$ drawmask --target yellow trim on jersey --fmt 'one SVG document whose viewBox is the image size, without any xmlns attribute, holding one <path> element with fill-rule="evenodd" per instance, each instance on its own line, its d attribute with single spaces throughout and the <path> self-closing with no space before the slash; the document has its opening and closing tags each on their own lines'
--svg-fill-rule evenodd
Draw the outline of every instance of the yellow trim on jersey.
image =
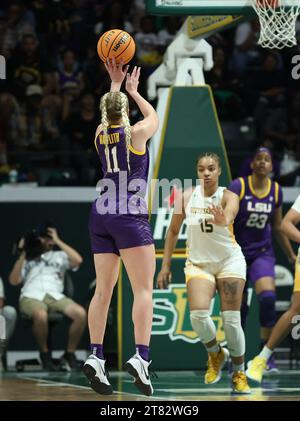
<svg viewBox="0 0 300 421">
<path fill-rule="evenodd" d="M 207 280 L 211 282 L 215 283 L 215 279 L 213 275 L 206 275 L 202 272 L 201 271 L 198 275 L 194 274 L 186 274 L 185 279 L 186 284 L 192 279 L 196 279 L 200 281 L 201 282 L 203 280 Z"/>
<path fill-rule="evenodd" d="M 97 148 L 97 143 L 96 142 L 99 135 L 98 133 L 95 137 L 94 142 L 95 147 L 98 153 L 99 153 L 98 146 Z"/>
<path fill-rule="evenodd" d="M 279 192 L 279 186 L 277 182 L 275 182 L 275 202 L 276 206 L 278 204 Z"/>
<path fill-rule="evenodd" d="M 229 233 L 230 233 L 230 237 L 234 245 L 238 244 L 237 243 L 235 238 L 233 224 L 229 224 L 231 225 L 228 225 Z"/>
<path fill-rule="evenodd" d="M 266 192 L 260 195 L 258 195 L 253 187 L 252 181 L 252 177 L 250 176 L 248 176 L 248 178 L 249 188 L 252 194 L 256 197 L 260 199 L 262 199 L 268 196 L 271 190 L 271 187 L 272 183 L 270 179 L 268 179 L 268 186 Z"/>
<path fill-rule="evenodd" d="M 138 155 L 144 155 L 146 152 L 146 147 L 145 150 L 143 152 L 139 151 L 132 147 L 134 146 L 130 145 L 129 144 L 129 149 L 133 154 Z"/>
<path fill-rule="evenodd" d="M 111 125 L 107 127 L 114 128 L 118 128 L 122 126 L 120 125 Z"/>
<path fill-rule="evenodd" d="M 300 256 L 298 254 L 295 266 L 295 272 L 294 287 L 293 292 L 300 292 L 300 265 L 299 260 Z"/>
<path fill-rule="evenodd" d="M 242 200 L 245 194 L 245 180 L 241 177 L 239 177 L 239 178 L 241 185 L 241 189 L 239 197 L 240 200 Z"/>
<path fill-rule="evenodd" d="M 241 277 L 241 275 L 233 272 L 232 273 L 228 272 L 223 273 L 225 274 L 222 273 L 217 276 L 218 281 L 220 279 L 233 278 L 240 279 L 244 281 L 245 281 L 245 278 Z"/>
</svg>

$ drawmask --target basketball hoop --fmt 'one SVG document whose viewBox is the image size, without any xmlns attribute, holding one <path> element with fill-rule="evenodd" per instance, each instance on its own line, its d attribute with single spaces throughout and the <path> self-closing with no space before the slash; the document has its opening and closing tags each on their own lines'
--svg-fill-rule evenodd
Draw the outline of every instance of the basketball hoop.
<svg viewBox="0 0 300 421">
<path fill-rule="evenodd" d="M 296 28 L 295 30 L 297 16 L 300 14 L 300 0 L 286 1 L 288 0 L 251 0 L 252 5 L 256 12 L 260 20 L 261 32 L 258 44 L 265 48 L 272 48 L 281 49 L 285 47 L 290 47 L 297 45 L 296 36 Z"/>
</svg>

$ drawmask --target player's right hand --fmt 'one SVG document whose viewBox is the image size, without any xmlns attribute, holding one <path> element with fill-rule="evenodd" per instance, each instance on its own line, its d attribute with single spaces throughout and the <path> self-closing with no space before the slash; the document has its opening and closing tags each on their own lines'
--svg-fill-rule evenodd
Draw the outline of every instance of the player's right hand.
<svg viewBox="0 0 300 421">
<path fill-rule="evenodd" d="M 157 288 L 162 289 L 167 289 L 172 280 L 172 274 L 170 270 L 162 268 L 157 277 Z"/>
</svg>

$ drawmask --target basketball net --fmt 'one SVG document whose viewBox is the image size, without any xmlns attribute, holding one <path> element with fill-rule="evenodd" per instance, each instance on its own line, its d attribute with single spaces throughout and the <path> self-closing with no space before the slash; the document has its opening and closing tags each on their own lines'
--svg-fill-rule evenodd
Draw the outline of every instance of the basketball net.
<svg viewBox="0 0 300 421">
<path fill-rule="evenodd" d="M 300 13 L 300 0 L 294 0 L 290 1 L 284 0 L 251 0 L 252 5 L 256 12 L 260 20 L 261 32 L 258 44 L 265 48 L 275 49 L 281 49 L 285 47 L 290 47 L 297 45 L 296 34 L 296 21 L 297 17 Z"/>
</svg>

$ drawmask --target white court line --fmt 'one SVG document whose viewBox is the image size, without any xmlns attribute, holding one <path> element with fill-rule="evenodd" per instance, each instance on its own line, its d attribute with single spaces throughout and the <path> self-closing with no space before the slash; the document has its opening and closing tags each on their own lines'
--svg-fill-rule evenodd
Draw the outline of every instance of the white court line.
<svg viewBox="0 0 300 421">
<path fill-rule="evenodd" d="M 92 389 L 88 386 L 74 385 L 74 384 L 59 382 L 51 380 L 40 379 L 28 377 L 22 377 L 22 375 L 18 375 L 23 379 L 33 381 L 38 381 L 37 386 L 44 387 L 42 386 L 50 387 L 57 386 L 74 387 L 80 389 L 88 390 L 92 391 Z M 144 397 L 143 395 L 127 392 L 123 392 L 115 391 L 114 390 L 113 395 L 117 395 L 118 394 L 131 396 L 136 397 L 138 397 L 142 399 Z M 172 398 L 156 397 L 152 396 L 148 398 L 151 400 L 172 400 Z"/>
</svg>

